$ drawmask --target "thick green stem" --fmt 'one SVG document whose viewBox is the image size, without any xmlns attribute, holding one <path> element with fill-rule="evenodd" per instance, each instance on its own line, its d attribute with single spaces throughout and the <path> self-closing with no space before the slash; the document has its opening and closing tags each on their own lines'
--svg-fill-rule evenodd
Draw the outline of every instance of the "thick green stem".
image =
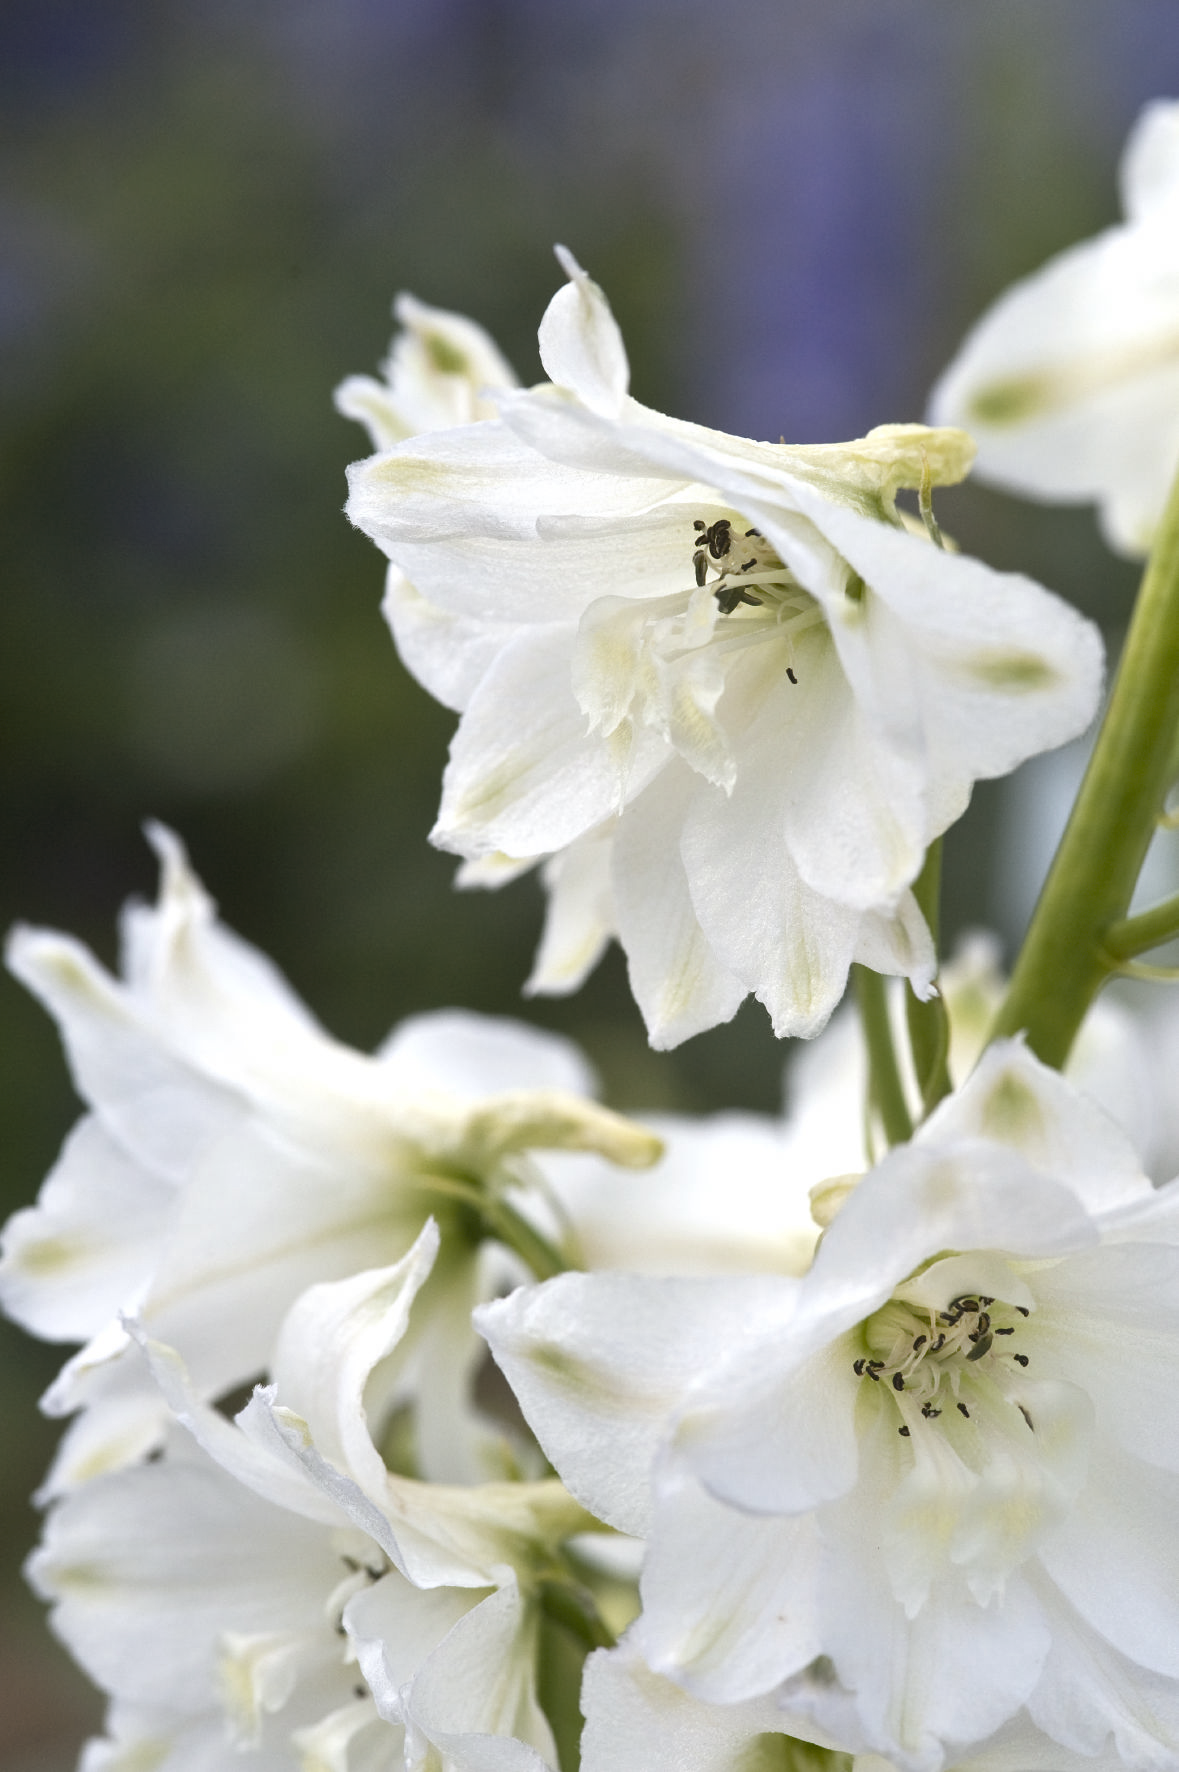
<svg viewBox="0 0 1179 1772">
<path fill-rule="evenodd" d="M 1106 945 L 1111 926 L 1125 917 L 1169 782 L 1174 741 L 1179 725 L 1179 483 L 1176 479 L 1141 587 L 1109 702 L 1090 763 L 1039 900 L 1008 991 L 995 1022 L 992 1038 L 1026 1030 L 1029 1045 L 1047 1064 L 1062 1066 L 1090 1002 L 1118 964 Z"/>
<path fill-rule="evenodd" d="M 944 1000 L 940 994 L 923 1003 L 909 985 L 906 989 L 906 1019 L 915 1074 L 921 1098 L 923 1115 L 928 1115 L 941 1099 L 949 1094 L 952 1087 L 948 1068 L 949 1022 Z M 929 927 L 936 951 L 939 935 L 942 842 L 940 838 L 930 846 L 922 871 L 913 887 L 914 895 Z"/>
<path fill-rule="evenodd" d="M 884 978 L 870 969 L 857 964 L 853 968 L 855 988 L 868 1057 L 868 1090 L 870 1107 L 878 1116 L 889 1145 L 903 1143 L 912 1135 L 912 1124 L 897 1063 L 888 1009 Z"/>
</svg>

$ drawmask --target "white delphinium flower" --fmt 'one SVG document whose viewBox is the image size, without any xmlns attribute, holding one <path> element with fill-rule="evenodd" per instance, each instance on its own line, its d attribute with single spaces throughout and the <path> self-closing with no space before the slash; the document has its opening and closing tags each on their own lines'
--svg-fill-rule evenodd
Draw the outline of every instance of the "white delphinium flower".
<svg viewBox="0 0 1179 1772">
<path fill-rule="evenodd" d="M 771 1693 L 847 1746 L 929 1772 L 989 1737 L 1019 1711 L 1070 1752 L 1098 1753 L 1109 1734 L 1129 1764 L 1156 1768 L 1179 1755 L 1179 1571 L 1173 1522 L 1179 1499 L 1179 1443 L 1171 1390 L 1179 1349 L 1179 1182 L 1155 1192 L 1113 1122 L 1014 1042 L 992 1047 L 967 1084 L 847 1195 L 804 1278 L 664 1280 L 626 1275 L 571 1275 L 482 1308 L 477 1316 L 540 1441 L 573 1492 L 602 1519 L 649 1541 L 636 1643 L 652 1667 L 708 1701 L 734 1703 Z"/>
<path fill-rule="evenodd" d="M 160 1400 L 127 1352 L 118 1312 L 135 1312 L 154 1335 L 180 1348 L 203 1395 L 216 1396 L 266 1371 L 281 1313 L 306 1286 L 401 1257 L 432 1213 L 444 1229 L 443 1252 L 418 1315 L 419 1357 L 431 1380 L 413 1391 L 423 1475 L 463 1481 L 486 1475 L 495 1444 L 473 1411 L 453 1407 L 469 1390 L 481 1349 L 468 1324 L 471 1305 L 498 1285 L 505 1266 L 480 1250 L 481 1214 L 506 1209 L 505 1194 L 530 1182 L 529 1150 L 568 1145 L 643 1164 L 658 1155 L 658 1141 L 586 1099 L 589 1070 L 569 1043 L 518 1025 L 450 1011 L 406 1022 L 373 1057 L 350 1050 L 325 1034 L 267 960 L 221 925 L 174 837 L 156 830 L 163 876 L 157 907 L 130 907 L 123 922 L 124 977 L 113 979 L 80 944 L 56 933 L 19 930 L 8 946 L 11 967 L 58 1019 L 78 1090 L 91 1110 L 74 1130 L 35 1207 L 14 1214 L 4 1234 L 0 1300 L 11 1316 L 45 1339 L 86 1341 L 48 1394 L 50 1412 L 84 1411 L 63 1441 L 49 1492 L 145 1453 L 161 1432 Z"/>
<path fill-rule="evenodd" d="M 352 468 L 349 513 L 447 620 L 417 633 L 410 668 L 463 715 L 452 748 L 434 841 L 467 857 L 486 884 L 547 855 L 559 907 L 533 987 L 570 988 L 613 932 L 627 951 L 633 987 L 655 1045 L 669 1045 L 730 1016 L 750 989 L 766 1003 L 779 1034 L 814 1034 L 832 1011 L 854 958 L 930 989 L 933 949 L 909 889 L 929 843 L 964 811 L 973 784 L 1081 731 L 1096 706 L 1102 659 L 1095 630 L 1037 585 L 945 551 L 905 531 L 895 497 L 962 479 L 973 449 L 961 431 L 886 425 L 854 443 L 800 448 L 748 441 L 663 417 L 630 399 L 624 345 L 602 293 L 566 254 L 570 282 L 550 303 L 539 336 L 550 385 L 499 397 L 502 419 L 413 439 Z"/>
<path fill-rule="evenodd" d="M 1179 102 L 1157 100 L 1146 107 L 1129 137 L 1120 170 L 1125 221 L 1060 254 L 1000 297 L 973 329 L 930 397 L 933 423 L 963 425 L 977 438 L 979 476 L 1018 493 L 1050 501 L 1099 503 L 1103 531 L 1112 548 L 1136 556 L 1148 551 L 1179 461 Z"/>
<path fill-rule="evenodd" d="M 388 1365 L 401 1357 L 412 1308 L 439 1252 L 438 1231 L 430 1224 L 400 1264 L 309 1289 L 292 1308 L 279 1332 L 272 1387 L 259 1389 L 234 1425 L 198 1400 L 175 1353 L 146 1342 L 153 1370 L 197 1447 L 171 1444 L 161 1460 L 98 1478 L 55 1505 L 29 1571 L 35 1586 L 54 1603 L 54 1628 L 114 1702 L 108 1742 L 91 1750 L 93 1768 L 221 1766 L 230 1750 L 265 1768 L 339 1769 L 444 1766 L 451 1772 L 479 1772 L 494 1736 L 496 1767 L 526 1772 L 556 1765 L 551 1732 L 536 1697 L 537 1578 L 555 1567 L 561 1542 L 591 1522 L 555 1480 L 462 1487 L 426 1484 L 390 1473 L 372 1437 L 389 1391 Z"/>
<path fill-rule="evenodd" d="M 346 378 L 335 391 L 335 405 L 343 415 L 367 426 L 376 448 L 385 449 L 413 435 L 495 417 L 494 394 L 518 387 L 516 376 L 487 332 L 467 317 L 427 305 L 405 292 L 397 296 L 392 309 L 399 326 L 382 369 L 382 380 L 360 375 Z"/>
</svg>

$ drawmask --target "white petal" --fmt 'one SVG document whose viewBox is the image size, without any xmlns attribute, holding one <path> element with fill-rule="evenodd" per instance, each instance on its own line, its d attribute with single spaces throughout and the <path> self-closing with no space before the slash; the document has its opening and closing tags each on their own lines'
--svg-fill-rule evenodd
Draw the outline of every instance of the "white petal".
<svg viewBox="0 0 1179 1772">
<path fill-rule="evenodd" d="M 749 989 L 717 957 L 697 919 L 685 870 L 679 856 L 679 837 L 686 810 L 701 788 L 685 766 L 677 763 L 664 770 L 621 818 L 612 845 L 612 893 L 619 939 L 627 955 L 630 985 L 645 1021 L 652 1046 L 659 1050 L 674 1047 L 690 1036 L 732 1018 Z"/>
<path fill-rule="evenodd" d="M 777 1035 L 811 1037 L 822 1029 L 843 993 L 860 926 L 860 913 L 812 891 L 803 883 L 784 845 L 776 851 L 773 866 L 766 866 L 766 830 L 774 828 L 773 816 L 779 795 L 762 769 L 743 769 L 731 798 L 714 791 L 696 793 L 685 822 L 682 851 L 694 908 L 717 958 L 767 1006 Z"/>
<path fill-rule="evenodd" d="M 428 1657 L 409 1690 L 405 1709 L 411 1737 L 425 1737 L 452 1772 L 542 1772 L 557 1765 L 552 1735 L 535 1693 L 535 1625 L 513 1580 L 465 1615 Z M 428 1753 L 422 1755 L 422 1772 L 434 1762 Z M 411 1750 L 406 1764 L 417 1766 Z"/>
<path fill-rule="evenodd" d="M 1172 1529 L 1175 1507 L 1174 1477 L 1130 1457 L 1102 1438 L 1095 1438 L 1090 1456 L 1090 1479 L 1068 1515 L 1040 1545 L 1040 1562 L 1089 1625 L 1125 1655 L 1156 1672 L 1179 1677 L 1179 1554 Z"/>
<path fill-rule="evenodd" d="M 923 540 L 822 499 L 808 488 L 799 488 L 797 500 L 869 587 L 863 601 L 825 599 L 836 645 L 862 708 L 886 740 L 910 748 L 919 732 L 931 794 L 926 839 L 938 834 L 966 807 L 971 781 L 1006 774 L 1027 757 L 1065 742 L 1085 729 L 1096 711 L 1102 685 L 1103 651 L 1098 630 L 1068 605 L 1022 575 L 998 572 L 978 561 L 940 551 Z"/>
<path fill-rule="evenodd" d="M 410 1190 L 400 1200 L 397 1187 L 403 1158 L 393 1123 L 387 1122 L 384 1151 L 349 1153 L 325 1139 L 302 1147 L 261 1116 L 213 1148 L 196 1166 L 171 1238 L 140 1314 L 151 1335 L 180 1349 L 200 1390 L 213 1395 L 251 1378 L 269 1365 L 274 1337 L 283 1313 L 306 1286 L 401 1257 L 416 1235 L 424 1216 L 420 1198 Z M 367 1129 L 359 1114 L 354 1132 Z"/>
<path fill-rule="evenodd" d="M 422 596 L 396 566 L 389 566 L 382 609 L 405 667 L 442 705 L 457 711 L 464 709 L 483 676 L 512 635 L 514 625 L 442 609 Z"/>
<path fill-rule="evenodd" d="M 124 1357 L 73 1383 L 69 1367 L 41 1403 L 46 1414 L 81 1409 L 60 1439 L 48 1474 L 35 1499 L 42 1504 L 102 1475 L 142 1460 L 163 1442 L 169 1418 L 167 1405 L 141 1361 Z"/>
<path fill-rule="evenodd" d="M 541 323 L 539 338 L 541 362 L 552 383 L 577 395 L 590 409 L 613 415 L 620 407 L 629 385 L 629 367 L 621 335 L 602 290 L 585 273 L 565 247 L 557 247 L 557 256 L 570 281 L 552 299 Z"/>
<path fill-rule="evenodd" d="M 525 1288 L 475 1311 L 475 1322 L 513 1386 L 531 1426 L 571 1491 L 599 1517 L 623 1531 L 642 1537 L 648 1524 L 650 1466 L 685 1386 L 741 1339 L 750 1317 L 791 1297 L 791 1281 L 756 1278 L 745 1280 L 654 1280 L 618 1275 L 568 1274 L 537 1288 Z"/>
<path fill-rule="evenodd" d="M 192 1436 L 196 1443 L 219 1467 L 257 1495 L 300 1516 L 331 1526 L 347 1525 L 348 1519 L 308 1478 L 305 1472 L 286 1455 L 283 1446 L 259 1427 L 259 1417 L 266 1418 L 257 1400 L 252 1400 L 233 1422 L 195 1396 L 187 1370 L 173 1349 L 147 1338 L 137 1324 L 129 1325 L 150 1364 L 151 1373 L 173 1415 Z"/>
<path fill-rule="evenodd" d="M 631 1641 L 624 1640 L 616 1650 L 596 1652 L 587 1659 L 581 1700 L 586 1719 L 582 1742 L 582 1772 L 732 1772 L 735 1766 L 744 1765 L 758 1736 L 794 1735 L 790 1720 L 773 1698 L 761 1698 L 739 1704 L 707 1704 L 647 1667 Z"/>
<path fill-rule="evenodd" d="M 4 1229 L 0 1297 L 6 1312 L 30 1331 L 50 1340 L 86 1340 L 121 1307 L 130 1307 L 150 1277 L 176 1197 L 171 1187 L 136 1161 L 115 1141 L 93 1114 L 75 1126 L 42 1189 L 37 1206 L 13 1214 Z"/>
<path fill-rule="evenodd" d="M 478 1589 L 441 1587 L 421 1591 L 397 1572 L 391 1571 L 371 1586 L 363 1588 L 347 1603 L 343 1620 L 361 1668 L 382 1716 L 391 1723 L 403 1720 L 403 1689 L 416 1674 L 425 1658 L 439 1645 L 455 1624 L 481 1600 Z"/>
<path fill-rule="evenodd" d="M 669 489 L 666 480 L 570 470 L 544 459 L 502 425 L 490 422 L 418 439 L 350 468 L 348 516 L 377 543 L 431 603 L 491 621 L 577 620 L 586 603 L 602 591 L 617 549 L 646 551 L 647 538 L 684 532 L 683 505 L 664 511 Z M 686 588 L 691 576 L 686 554 L 681 554 L 670 577 L 653 576 L 651 594 Z"/>
<path fill-rule="evenodd" d="M 989 1138 L 1016 1149 L 1034 1166 L 1068 1186 L 1088 1211 L 1100 1212 L 1152 1197 L 1151 1185 L 1141 1171 L 1136 1153 L 1119 1127 L 1105 1113 L 1031 1053 L 1020 1040 L 994 1042 L 960 1090 L 943 1103 L 921 1131 L 921 1141 L 942 1141 L 960 1138 Z"/>
<path fill-rule="evenodd" d="M 322 1528 L 263 1502 L 210 1464 L 153 1464 L 94 1481 L 52 1511 L 43 1543 L 28 1563 L 28 1573 L 38 1592 L 55 1603 L 54 1626 L 85 1669 L 106 1689 L 133 1702 L 198 1711 L 217 1701 L 213 1681 L 216 1646 L 224 1631 L 323 1630 L 323 1599 L 338 1579 L 339 1563 Z"/>
<path fill-rule="evenodd" d="M 743 1345 L 736 1349 L 728 1384 L 723 1368 L 713 1379 L 712 1394 L 725 1400 L 686 1408 L 676 1427 L 674 1448 L 704 1487 L 718 1499 L 749 1512 L 796 1515 L 846 1493 L 856 1481 L 858 1461 L 855 1416 L 861 1382 L 852 1369 L 854 1354 L 840 1338 L 783 1371 L 775 1369 L 777 1335 L 765 1334 L 764 1349 L 759 1358 L 756 1327 L 750 1326 Z"/>
<path fill-rule="evenodd" d="M 702 1118 L 649 1116 L 647 1124 L 664 1142 L 665 1156 L 656 1168 L 640 1177 L 623 1173 L 593 1157 L 547 1156 L 540 1161 L 543 1172 L 574 1227 L 584 1267 L 670 1275 L 764 1272 L 802 1274 L 811 1261 L 819 1229 L 810 1214 L 809 1177 L 799 1182 L 788 1132 L 780 1121 L 737 1112 Z"/>
<path fill-rule="evenodd" d="M 634 763 L 639 779 L 631 783 L 632 761 L 588 734 L 586 718 L 575 700 L 569 678 L 569 637 L 562 627 L 540 627 L 513 640 L 481 682 L 453 741 L 444 781 L 442 805 L 432 839 L 439 846 L 474 855 L 498 849 L 511 856 L 534 856 L 562 847 L 612 816 L 626 790 L 636 791 L 653 761 L 640 741 Z"/>
<path fill-rule="evenodd" d="M 391 1267 L 363 1272 L 343 1281 L 312 1286 L 301 1295 L 283 1322 L 273 1360 L 275 1390 L 284 1405 L 305 1418 L 318 1452 L 351 1478 L 380 1506 L 387 1492 L 387 1470 L 373 1443 L 364 1407 L 364 1391 L 375 1366 L 392 1352 L 407 1331 L 411 1306 L 431 1272 L 439 1247 L 439 1233 L 430 1220 L 408 1255 Z"/>
<path fill-rule="evenodd" d="M 815 1586 L 820 1577 L 820 1543 L 813 1517 L 798 1520 L 752 1516 L 709 1498 L 686 1474 L 669 1472 L 660 1480 L 659 1499 L 642 1580 L 644 1611 L 631 1633 L 649 1664 L 709 1701 L 730 1704 L 767 1692 L 814 1659 L 823 1646 L 816 1633 Z"/>
<path fill-rule="evenodd" d="M 1081 1252 L 1034 1277 L 1038 1308 L 1026 1339 L 1035 1370 L 1050 1372 L 1082 1388 L 1092 1398 L 1102 1434 L 1112 1435 L 1124 1451 L 1171 1471 L 1179 1470 L 1179 1424 L 1173 1404 L 1173 1378 L 1179 1359 L 1179 1249 L 1151 1244 L 1126 1244 Z"/>
<path fill-rule="evenodd" d="M 562 1036 L 505 1018 L 479 1015 L 465 1010 L 442 1010 L 411 1018 L 399 1024 L 377 1054 L 398 1088 L 410 1096 L 419 1091 L 439 1091 L 469 1101 L 517 1089 L 554 1089 L 593 1097 L 598 1091 L 593 1071 L 577 1046 Z"/>
<path fill-rule="evenodd" d="M 1052 1644 L 1039 1682 L 1028 1703 L 1031 1716 L 1065 1751 L 1098 1756 L 1112 1733 L 1112 1757 L 1144 1772 L 1162 1772 L 1179 1756 L 1179 1684 L 1131 1662 L 1087 1627 L 1051 1583 L 1040 1581 L 1039 1592 L 1052 1629 Z"/>
<path fill-rule="evenodd" d="M 1129 554 L 1146 553 L 1162 510 L 1179 446 L 1176 392 L 1179 386 L 1174 285 L 1177 249 L 1172 200 L 1165 194 L 1168 178 L 1146 137 L 1141 167 L 1127 166 L 1134 201 L 1146 200 L 1137 218 L 1062 253 L 1001 296 L 972 331 L 930 397 L 933 417 L 966 423 L 979 442 L 979 476 L 1031 497 L 1070 501 L 1102 499 L 1103 527 L 1112 545 Z"/>
<path fill-rule="evenodd" d="M 1146 105 L 1136 121 L 1127 140 L 1120 169 L 1120 182 L 1124 207 L 1129 220 L 1139 221 L 1158 211 L 1169 211 L 1179 204 L 1179 106 L 1174 101 L 1154 100 Z"/>
<path fill-rule="evenodd" d="M 125 992 L 101 969 L 82 945 L 50 932 L 17 928 L 9 939 L 7 957 L 10 968 L 58 1020 L 78 1093 L 95 1107 L 114 1138 L 133 1158 L 168 1181 L 178 1182 L 186 1177 L 194 1149 L 200 1149 L 241 1115 L 240 1101 L 172 1055 L 143 1023 Z"/>
<path fill-rule="evenodd" d="M 532 971 L 524 988 L 525 995 L 566 995 L 579 988 L 597 964 L 616 928 L 612 881 L 612 830 L 609 826 L 604 833 L 590 833 L 557 853 L 544 865 L 543 878 L 547 894 L 545 923 Z"/>
</svg>

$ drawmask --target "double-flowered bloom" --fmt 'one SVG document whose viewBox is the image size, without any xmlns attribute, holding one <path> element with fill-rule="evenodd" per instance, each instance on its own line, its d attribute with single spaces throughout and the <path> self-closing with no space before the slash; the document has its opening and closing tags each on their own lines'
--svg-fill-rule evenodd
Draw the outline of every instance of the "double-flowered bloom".
<svg viewBox="0 0 1179 1772">
<path fill-rule="evenodd" d="M 1006 292 L 976 324 L 930 399 L 933 423 L 964 425 L 977 440 L 979 476 L 1023 495 L 1059 502 L 1098 501 L 1105 537 L 1118 551 L 1138 556 L 1148 551 L 1179 464 L 1179 102 L 1158 100 L 1144 110 L 1128 140 L 1120 172 L 1125 221 L 1064 252 Z"/>
<path fill-rule="evenodd" d="M 493 1219 L 509 1238 L 517 1202 L 539 1183 L 530 1153 L 540 1148 L 588 1149 L 633 1165 L 655 1160 L 659 1140 L 591 1101 L 589 1069 L 568 1042 L 516 1025 L 448 1011 L 405 1022 L 372 1057 L 347 1048 L 321 1030 L 269 961 L 222 925 L 175 838 L 157 830 L 163 877 L 156 907 L 130 907 L 123 924 L 124 977 L 113 979 L 80 943 L 49 931 L 17 930 L 9 945 L 10 964 L 59 1020 L 78 1089 L 91 1110 L 74 1129 L 37 1205 L 13 1216 L 4 1233 L 0 1297 L 9 1314 L 46 1339 L 83 1342 L 46 1399 L 51 1412 L 79 1414 L 66 1436 L 48 1486 L 50 1494 L 142 1455 L 157 1443 L 168 1414 L 120 1324 L 120 1312 L 137 1316 L 152 1335 L 179 1349 L 202 1396 L 217 1397 L 267 1371 L 282 1314 L 306 1287 L 399 1260 L 432 1216 L 443 1231 L 442 1249 L 415 1317 L 418 1363 L 430 1382 L 410 1385 L 423 1474 L 447 1481 L 486 1477 L 500 1438 L 470 1405 L 479 1345 L 468 1324 L 471 1305 L 514 1272 L 502 1243 L 484 1243 Z"/>
<path fill-rule="evenodd" d="M 1015 1043 L 993 1047 L 969 1082 L 847 1195 L 804 1278 L 663 1280 L 617 1275 L 567 1276 L 482 1308 L 477 1317 L 544 1447 L 573 1493 L 604 1521 L 650 1538 L 634 1645 L 650 1668 L 708 1704 L 743 1704 L 769 1695 L 850 1750 L 884 1755 L 919 1772 L 958 1762 L 1003 1727 L 1032 1727 L 1072 1754 L 1113 1751 L 1131 1766 L 1172 1765 L 1179 1750 L 1179 1583 L 1174 1528 L 1179 1472 L 1173 1375 L 1179 1354 L 1179 1183 L 1153 1190 L 1115 1125 Z"/>
<path fill-rule="evenodd" d="M 798 447 L 749 441 L 658 415 L 629 396 L 626 351 L 602 293 L 566 254 L 569 281 L 549 305 L 539 336 L 549 385 L 498 394 L 499 419 L 413 437 L 352 469 L 349 512 L 412 585 L 416 618 L 405 661 L 442 700 L 460 710 L 434 841 L 468 858 L 467 878 L 492 883 L 544 857 L 552 905 L 532 988 L 573 989 L 617 934 L 654 1044 L 667 1046 L 730 1016 L 750 990 L 766 1002 L 778 1034 L 814 1034 L 839 1000 L 853 959 L 931 989 L 934 951 L 910 889 L 930 843 L 964 811 L 972 785 L 1078 733 L 1093 715 L 1101 679 L 1101 644 L 1088 624 L 1037 585 L 941 549 L 929 494 L 966 474 L 973 446 L 961 431 L 888 425 L 851 444 Z M 905 522 L 896 499 L 907 490 L 922 503 L 929 531 Z"/>
</svg>

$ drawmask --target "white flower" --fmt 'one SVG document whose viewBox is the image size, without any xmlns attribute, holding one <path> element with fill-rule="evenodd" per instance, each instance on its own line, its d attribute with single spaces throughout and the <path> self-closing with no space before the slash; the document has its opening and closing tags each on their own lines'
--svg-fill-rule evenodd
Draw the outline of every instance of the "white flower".
<svg viewBox="0 0 1179 1772">
<path fill-rule="evenodd" d="M 349 376 L 335 391 L 337 410 L 367 427 L 375 448 L 383 449 L 414 435 L 496 416 L 490 395 L 519 385 L 513 372 L 486 331 L 466 317 L 428 306 L 405 292 L 394 301 L 394 314 L 402 330 L 396 335 L 382 369 L 383 381 L 366 376 Z"/>
<path fill-rule="evenodd" d="M 1148 551 L 1179 461 L 1179 102 L 1155 101 L 1145 108 L 1129 138 L 1120 170 L 1125 222 L 1061 254 L 1001 296 L 974 328 L 933 392 L 930 407 L 933 423 L 963 425 L 977 438 L 979 477 L 1029 497 L 1066 502 L 1098 501 L 1105 537 L 1116 550 L 1136 556 Z"/>
<path fill-rule="evenodd" d="M 77 1088 L 92 1110 L 72 1133 L 36 1207 L 15 1214 L 5 1230 L 0 1297 L 8 1313 L 43 1338 L 86 1341 L 48 1395 L 52 1413 L 86 1408 L 65 1439 L 48 1492 L 143 1454 L 161 1432 L 160 1400 L 127 1352 L 118 1312 L 135 1312 L 154 1335 L 182 1351 L 202 1395 L 216 1396 L 267 1371 L 281 1314 L 305 1287 L 401 1257 L 432 1213 L 444 1227 L 444 1250 L 420 1312 L 421 1362 L 438 1368 L 414 1397 L 423 1473 L 468 1481 L 485 1474 L 495 1443 L 470 1407 L 470 1386 L 481 1349 L 469 1326 L 470 1307 L 503 1276 L 479 1250 L 478 1215 L 530 1180 L 527 1152 L 537 1146 L 591 1148 L 642 1164 L 658 1155 L 658 1141 L 584 1098 L 589 1070 L 568 1043 L 518 1025 L 449 1011 L 407 1022 L 371 1057 L 348 1049 L 323 1033 L 268 961 L 222 926 L 174 837 L 155 831 L 163 865 L 159 904 L 129 909 L 123 925 L 124 979 L 112 979 L 80 944 L 49 932 L 17 931 L 9 946 L 10 965 L 59 1020 Z"/>
<path fill-rule="evenodd" d="M 198 1401 L 174 1352 L 145 1342 L 156 1376 L 198 1447 L 172 1443 L 162 1461 L 101 1477 L 55 1506 L 29 1570 L 35 1586 L 55 1604 L 54 1626 L 86 1669 L 115 1700 L 108 1743 L 95 1765 L 157 1765 L 181 1770 L 198 1747 L 216 1767 L 232 1749 L 267 1767 L 346 1769 L 357 1764 L 388 1769 L 445 1763 L 451 1772 L 477 1772 L 486 1737 L 497 1737 L 504 1772 L 536 1772 L 555 1763 L 551 1734 L 535 1695 L 537 1603 L 520 1585 L 553 1560 L 556 1545 L 586 1524 L 584 1514 L 555 1482 L 456 1487 L 419 1483 L 388 1472 L 372 1438 L 389 1408 L 388 1366 L 401 1356 L 413 1308 L 439 1251 L 432 1224 L 400 1264 L 308 1290 L 292 1309 L 279 1334 L 273 1387 L 258 1391 L 235 1425 Z"/>
<path fill-rule="evenodd" d="M 1157 1769 L 1179 1756 L 1179 1575 L 1173 1519 L 1179 1502 L 1179 1434 L 1172 1390 L 1179 1353 L 1179 1183 L 1154 1192 L 1113 1123 L 1014 1042 L 991 1049 L 969 1082 L 849 1194 L 805 1277 L 687 1280 L 572 1275 L 483 1308 L 477 1315 L 540 1440 L 574 1494 L 609 1524 L 650 1539 L 636 1643 L 652 1667 L 710 1702 L 739 1703 L 771 1692 L 845 1745 L 920 1770 L 954 1762 L 1020 1712 L 1071 1753 L 1096 1754 L 1110 1735 L 1127 1763 Z"/>
<path fill-rule="evenodd" d="M 629 398 L 627 357 L 604 296 L 566 255 L 570 282 L 551 302 L 539 338 L 551 385 L 500 397 L 502 419 L 411 440 L 352 468 L 349 513 L 406 575 L 439 621 L 419 626 L 409 667 L 461 713 L 434 838 L 500 879 L 538 857 L 559 856 L 548 876 L 561 898 L 533 984 L 569 989 L 613 932 L 627 951 L 633 986 L 655 1044 L 669 1045 L 730 1016 L 750 989 L 768 1005 L 778 1033 L 815 1033 L 838 1000 L 853 958 L 929 989 L 934 955 L 909 889 L 929 843 L 963 812 L 974 780 L 1003 773 L 1084 728 L 1095 707 L 1102 665 L 1096 632 L 1037 585 L 941 550 L 904 529 L 896 493 L 960 480 L 972 450 L 962 432 L 889 425 L 852 444 L 797 448 L 748 441 L 662 417 Z"/>
</svg>

